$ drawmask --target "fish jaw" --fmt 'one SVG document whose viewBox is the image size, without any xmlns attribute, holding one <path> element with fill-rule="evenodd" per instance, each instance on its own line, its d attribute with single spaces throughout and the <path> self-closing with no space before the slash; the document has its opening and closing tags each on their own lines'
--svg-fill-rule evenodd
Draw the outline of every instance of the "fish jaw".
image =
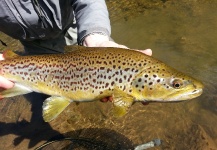
<svg viewBox="0 0 217 150">
<path fill-rule="evenodd" d="M 192 99 L 197 97 L 201 95 L 203 91 L 202 89 L 196 89 L 198 90 L 191 91 L 181 95 L 177 96 L 173 98 L 168 98 L 167 101 L 180 101 Z"/>
</svg>

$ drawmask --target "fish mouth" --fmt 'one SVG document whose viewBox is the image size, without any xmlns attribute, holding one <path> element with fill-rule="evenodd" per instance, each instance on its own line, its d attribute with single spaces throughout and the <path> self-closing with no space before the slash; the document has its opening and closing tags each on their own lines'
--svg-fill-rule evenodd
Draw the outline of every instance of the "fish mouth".
<svg viewBox="0 0 217 150">
<path fill-rule="evenodd" d="M 187 92 L 182 94 L 180 94 L 180 96 L 173 97 L 172 99 L 172 97 L 166 100 L 169 101 L 178 101 L 189 100 L 195 98 L 199 96 L 203 93 L 203 89 L 202 88 L 200 89 L 195 89 L 192 91 Z"/>
<path fill-rule="evenodd" d="M 162 103 L 167 102 L 178 102 L 186 100 L 189 100 L 195 98 L 199 96 L 203 93 L 203 89 L 202 88 L 200 89 L 195 89 L 188 92 L 186 92 L 182 94 L 180 92 L 177 96 L 177 93 L 172 93 L 163 98 L 158 99 L 154 100 L 143 100 L 146 102 L 164 102 Z"/>
<path fill-rule="evenodd" d="M 189 100 L 195 98 L 199 96 L 203 93 L 203 86 L 204 88 L 203 84 L 199 84 L 199 85 L 193 87 L 197 87 L 195 88 L 190 90 L 189 88 L 186 92 L 186 90 L 171 92 L 170 94 L 160 97 L 156 97 L 151 99 L 149 99 L 148 98 L 141 101 L 150 103 L 155 102 L 159 103 L 172 102 L 178 102 L 186 100 Z"/>
</svg>

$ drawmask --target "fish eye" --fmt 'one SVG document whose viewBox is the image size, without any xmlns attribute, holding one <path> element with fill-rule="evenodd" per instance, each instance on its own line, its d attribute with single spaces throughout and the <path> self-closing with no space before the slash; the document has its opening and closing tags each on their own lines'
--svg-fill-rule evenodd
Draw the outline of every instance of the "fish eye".
<svg viewBox="0 0 217 150">
<path fill-rule="evenodd" d="M 183 85 L 183 82 L 181 80 L 177 79 L 176 79 L 172 81 L 172 87 L 178 89 Z"/>
</svg>

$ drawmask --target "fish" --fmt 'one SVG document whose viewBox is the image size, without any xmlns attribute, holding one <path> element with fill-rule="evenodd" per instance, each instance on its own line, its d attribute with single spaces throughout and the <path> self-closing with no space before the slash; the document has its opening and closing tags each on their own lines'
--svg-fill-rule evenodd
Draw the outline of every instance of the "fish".
<svg viewBox="0 0 217 150">
<path fill-rule="evenodd" d="M 134 102 L 163 102 L 182 101 L 195 98 L 201 95 L 204 87 L 202 83 L 196 79 L 186 75 L 158 60 L 135 50 L 118 48 L 114 48 L 71 46 L 66 46 L 65 51 L 71 50 L 71 52 L 56 54 L 35 55 L 23 56 L 18 55 L 10 50 L 4 51 L 3 55 L 6 60 L 0 61 L 0 75 L 15 83 L 13 88 L 4 90 L 0 92 L 1 99 L 34 92 L 43 93 L 51 96 L 44 101 L 42 108 L 44 121 L 47 122 L 51 121 L 57 117 L 71 102 L 84 102 L 100 100 L 106 97 L 112 97 L 113 109 L 114 116 L 119 117 L 124 116 Z"/>
</svg>

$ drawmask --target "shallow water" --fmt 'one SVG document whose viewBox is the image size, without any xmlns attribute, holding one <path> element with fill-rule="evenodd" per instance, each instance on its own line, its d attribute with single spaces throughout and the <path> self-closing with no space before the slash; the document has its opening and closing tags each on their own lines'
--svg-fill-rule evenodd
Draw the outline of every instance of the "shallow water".
<svg viewBox="0 0 217 150">
<path fill-rule="evenodd" d="M 216 44 L 217 34 L 217 19 L 215 15 L 217 12 L 217 1 L 176 1 L 175 3 L 168 1 L 162 7 L 158 7 L 158 9 L 151 9 L 128 20 L 117 21 L 113 23 L 113 38 L 132 48 L 145 49 L 150 47 L 153 51 L 153 56 L 163 61 L 167 64 L 202 81 L 206 85 L 202 96 L 191 101 L 178 104 L 164 104 L 171 107 L 171 109 L 165 109 L 159 112 L 159 116 L 155 116 L 155 119 L 160 119 L 157 129 L 166 131 L 168 126 L 176 126 L 177 130 L 185 131 L 185 126 L 194 125 L 200 126 L 210 138 L 213 143 L 217 143 L 217 130 L 216 126 L 217 122 L 217 89 L 217 48 Z M 194 133 L 190 134 L 176 135 L 175 131 L 173 137 L 178 136 L 185 138 L 197 138 Z M 175 116 L 182 125 L 173 122 L 172 116 Z M 197 144 L 193 142 L 188 144 L 184 143 L 187 146 Z M 141 119 L 145 116 L 136 116 Z M 173 142 L 178 142 L 175 137 Z M 164 107 L 163 103 L 160 107 Z M 174 147 L 178 149 L 182 147 Z M 161 118 L 166 118 L 162 120 Z M 165 127 L 165 122 L 167 122 Z"/>
<path fill-rule="evenodd" d="M 30 94 L 1 101 L 0 106 L 0 141 L 0 149 L 33 149 L 53 137 L 63 133 L 66 137 L 83 138 L 89 138 L 106 142 L 112 147 L 111 144 L 124 148 L 130 148 L 134 145 L 142 144 L 156 138 L 162 139 L 164 144 L 153 149 L 178 149 L 176 150 L 190 149 L 194 150 L 217 149 L 217 130 L 216 126 L 217 122 L 217 65 L 217 49 L 216 45 L 217 33 L 217 20 L 216 16 L 217 10 L 217 1 L 192 1 L 188 0 L 176 1 L 157 1 L 153 2 L 141 1 L 131 1 L 124 0 L 120 2 L 116 1 L 109 1 L 109 9 L 111 14 L 112 24 L 112 37 L 118 42 L 126 45 L 132 48 L 142 49 L 149 48 L 153 49 L 153 56 L 171 66 L 202 81 L 205 85 L 205 89 L 203 95 L 193 100 L 179 103 L 152 103 L 146 106 L 137 103 L 131 107 L 130 112 L 122 118 L 112 118 L 109 112 L 112 107 L 111 103 L 92 102 L 88 103 L 72 104 L 56 119 L 50 123 L 44 123 L 41 116 L 41 108 L 43 101 L 47 96 L 36 94 Z M 55 148 L 58 149 L 58 144 L 49 149 Z M 15 47 L 12 43 L 11 48 Z"/>
</svg>

